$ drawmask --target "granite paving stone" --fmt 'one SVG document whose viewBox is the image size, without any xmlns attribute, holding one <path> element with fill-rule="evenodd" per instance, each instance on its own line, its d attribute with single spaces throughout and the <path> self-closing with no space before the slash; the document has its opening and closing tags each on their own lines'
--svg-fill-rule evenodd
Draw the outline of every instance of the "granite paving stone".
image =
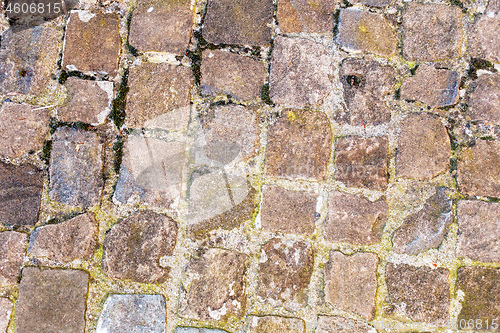
<svg viewBox="0 0 500 333">
<path fill-rule="evenodd" d="M 425 321 L 437 323 L 443 325 L 448 324 L 450 296 L 448 281 L 449 270 L 442 268 L 433 269 L 428 267 L 416 267 L 405 264 L 396 264 L 388 263 L 386 270 L 386 282 L 388 290 L 388 297 L 389 303 L 398 308 L 402 309 L 402 314 L 414 321 Z"/>
<path fill-rule="evenodd" d="M 214 321 L 225 320 L 229 316 L 243 317 L 246 306 L 246 286 L 245 281 L 247 268 L 246 263 L 248 255 L 234 251 L 216 248 L 200 249 L 198 256 L 192 257 L 185 269 L 185 277 L 183 281 L 183 288 L 187 292 L 181 296 L 180 314 L 182 317 L 207 321 Z"/>
<path fill-rule="evenodd" d="M 133 12 L 130 26 L 129 41 L 130 45 L 141 51 L 151 51 L 168 52 L 180 55 L 184 54 L 188 46 L 190 40 L 193 21 L 193 13 L 191 9 L 191 1 L 187 0 L 174 1 L 170 0 L 140 0 Z"/>
<path fill-rule="evenodd" d="M 4 333 L 7 329 L 12 311 L 13 304 L 12 303 L 9 299 L 5 298 L 0 298 L 0 332 Z"/>
<path fill-rule="evenodd" d="M 278 231 L 287 233 L 291 233 L 309 235 L 313 233 L 315 228 L 315 216 L 316 212 L 317 196 L 313 193 L 305 191 L 295 191 L 287 190 L 277 186 L 267 185 L 262 188 L 262 200 L 260 212 L 261 225 L 263 230 L 270 231 Z"/>
<path fill-rule="evenodd" d="M 389 122 L 391 118 L 391 111 L 384 101 L 385 96 L 393 92 L 396 82 L 394 69 L 389 66 L 384 66 L 375 61 L 355 58 L 347 58 L 342 61 L 340 73 L 341 81 L 344 90 L 343 95 L 347 108 L 347 112 L 337 112 L 335 117 L 338 122 L 354 125 L 378 125 L 384 123 Z"/>
<path fill-rule="evenodd" d="M 273 102 L 277 104 L 298 107 L 303 107 L 307 105 L 315 105 L 320 103 L 333 89 L 332 78 L 334 74 L 335 66 L 333 62 L 333 56 L 330 50 L 323 45 L 306 39 L 297 37 L 293 38 L 278 36 L 274 40 L 274 46 L 271 59 L 269 81 L 270 97 Z"/>
<path fill-rule="evenodd" d="M 274 316 L 263 316 L 261 317 L 253 316 L 249 318 L 248 333 L 257 333 L 278 332 L 301 333 L 305 333 L 305 324 L 303 320 L 298 318 L 294 318 Z"/>
<path fill-rule="evenodd" d="M 274 10 L 273 0 L 257 0 L 249 2 L 242 0 L 209 0 L 207 4 L 206 12 L 202 30 L 202 35 L 207 42 L 215 44 L 235 44 L 266 47 L 270 45 L 271 39 L 271 27 Z"/>
<path fill-rule="evenodd" d="M 341 317 L 333 316 L 318 316 L 318 323 L 316 333 L 332 333 L 341 332 L 364 333 L 376 333 L 377 331 L 372 326 L 368 325 L 365 321 L 359 320 L 350 319 Z"/>
<path fill-rule="evenodd" d="M 18 278 L 22 267 L 28 242 L 28 236 L 23 233 L 12 231 L 4 231 L 0 233 L 0 286 L 14 285 L 18 282 Z"/>
<path fill-rule="evenodd" d="M 22 226 L 33 226 L 37 221 L 43 187 L 43 171 L 31 165 L 26 164 L 16 165 L 0 162 L 0 223 L 5 225 Z"/>
<path fill-rule="evenodd" d="M 260 254 L 259 267 L 259 273 L 257 291 L 257 295 L 262 301 L 275 307 L 282 306 L 296 310 L 301 307 L 306 305 L 308 301 L 307 293 L 314 264 L 314 253 L 312 247 L 307 243 L 301 240 L 285 241 L 278 238 L 273 238 L 263 246 Z"/>
<path fill-rule="evenodd" d="M 473 57 L 481 58 L 496 63 L 500 63 L 500 36 L 496 33 L 494 33 L 500 29 L 500 14 L 498 2 L 490 1 L 485 13 L 476 18 L 475 22 L 468 28 L 468 53 Z"/>
<path fill-rule="evenodd" d="M 227 333 L 227 331 L 218 329 L 199 328 L 189 327 L 177 327 L 174 333 Z"/>
<path fill-rule="evenodd" d="M 401 87 L 401 99 L 420 101 L 434 108 L 448 106 L 456 104 L 459 98 L 458 91 L 460 80 L 458 72 L 445 69 L 437 69 L 433 66 L 425 64 L 421 64 L 416 71 L 415 75 L 411 77 L 405 78 Z"/>
<path fill-rule="evenodd" d="M 335 12 L 335 8 L 336 2 L 333 0 L 309 1 L 305 0 L 279 0 L 277 6 L 277 19 L 279 26 L 281 32 L 286 34 L 291 33 L 307 32 L 308 33 L 332 33 L 334 20 L 333 15 Z"/>
<path fill-rule="evenodd" d="M 402 18 L 402 43 L 403 55 L 406 60 L 413 61 L 438 61 L 461 56 L 462 38 L 462 14 L 461 9 L 457 6 L 451 6 L 443 4 L 429 4 L 407 3 L 403 11 Z"/>
<path fill-rule="evenodd" d="M 395 32 L 383 15 L 363 10 L 350 8 L 352 9 L 342 9 L 340 12 L 338 32 L 335 39 L 336 43 L 349 50 L 371 53 L 383 57 L 390 57 L 395 53 L 397 41 Z"/>
<path fill-rule="evenodd" d="M 458 231 L 458 241 L 456 253 L 457 256 L 464 256 L 477 261 L 486 262 L 500 262 L 500 204 L 480 201 L 460 200 L 457 207 Z"/>
<path fill-rule="evenodd" d="M 65 269 L 51 269 L 32 267 L 27 267 L 23 269 L 21 281 L 19 285 L 19 296 L 16 306 L 16 316 L 15 325 L 17 333 L 48 332 L 83 332 L 85 328 L 85 307 L 89 278 L 89 274 L 83 270 Z"/>
<path fill-rule="evenodd" d="M 388 173 L 387 169 L 388 159 L 388 141 L 387 137 L 373 137 L 369 138 L 353 137 L 346 137 L 337 139 L 335 146 L 335 179 L 342 182 L 348 187 L 359 187 L 382 191 L 387 188 L 388 180 Z"/>
<path fill-rule="evenodd" d="M 265 172 L 266 176 L 293 180 L 298 179 L 321 180 L 325 179 L 327 166 L 330 159 L 332 139 L 332 135 L 329 121 L 325 113 L 304 110 L 290 109 L 285 109 L 281 113 L 278 119 L 269 127 L 268 142 L 266 151 Z"/>
<path fill-rule="evenodd" d="M 347 256 L 337 251 L 331 251 L 329 260 L 325 265 L 325 300 L 331 304 L 334 308 L 359 315 L 366 320 L 371 320 L 375 313 L 375 298 L 377 287 L 377 279 L 376 274 L 378 262 L 378 258 L 376 254 L 372 253 L 357 253 Z"/>
<path fill-rule="evenodd" d="M 32 234 L 30 240 L 30 247 L 28 250 L 29 254 L 36 257 L 46 257 L 57 261 L 68 262 L 77 259 L 90 259 L 94 252 L 96 246 L 98 227 L 96 222 L 92 213 L 86 213 L 77 216 L 67 221 L 61 223 L 48 225 L 37 228 Z"/>
<path fill-rule="evenodd" d="M 97 332 L 118 333 L 138 332 L 151 333 L 164 333 L 166 321 L 165 304 L 165 298 L 161 295 L 135 294 L 111 294 L 105 301 L 102 312 L 97 325 Z"/>
<path fill-rule="evenodd" d="M 72 11 L 66 28 L 64 49 L 62 61 L 62 68 L 68 71 L 80 71 L 86 73 L 94 73 L 115 75 L 118 69 L 118 65 L 121 48 L 121 40 L 119 32 L 119 16 L 115 13 L 103 13 L 97 10 L 91 11 L 82 10 L 80 11 Z"/>
<path fill-rule="evenodd" d="M 41 151 L 48 133 L 49 113 L 47 109 L 40 109 L 38 107 L 23 103 L 19 104 L 10 102 L 4 102 L 1 107 L 0 112 L 0 144 L 0 155 L 4 157 L 19 157 L 31 152 Z"/>
<path fill-rule="evenodd" d="M 216 95 L 222 93 L 228 94 L 235 98 L 242 100 L 255 100 L 260 98 L 262 86 L 264 85 L 266 77 L 266 69 L 263 62 L 244 56 L 229 52 L 218 50 L 206 50 L 202 52 L 201 73 L 201 89 L 204 94 L 211 95 Z"/>
<path fill-rule="evenodd" d="M 374 244 L 380 241 L 382 236 L 382 232 L 388 217 L 388 207 L 384 197 L 373 202 L 359 195 L 337 192 L 330 192 L 328 199 L 328 215 L 324 223 L 324 233 L 326 241 L 335 242 L 347 242 L 358 245 L 365 245 Z"/>
<path fill-rule="evenodd" d="M 396 159 L 396 174 L 398 177 L 409 178 L 420 180 L 430 179 L 449 169 L 451 153 L 450 146 L 450 140 L 446 128 L 438 117 L 427 113 L 412 113 L 404 120 L 398 140 L 398 147 Z"/>
<path fill-rule="evenodd" d="M 103 271 L 110 277 L 114 279 L 126 279 L 143 283 L 162 283 L 166 281 L 169 276 L 170 267 L 165 268 L 160 266 L 160 258 L 164 256 L 172 256 L 177 240 L 178 229 L 177 224 L 174 220 L 167 216 L 149 211 L 134 212 L 131 216 L 114 225 L 108 233 L 104 242 L 104 252 L 102 262 Z"/>
<path fill-rule="evenodd" d="M 500 74 L 489 74 L 487 75 L 482 75 L 470 85 L 471 92 L 468 96 L 467 102 L 468 106 L 467 113 L 473 121 L 478 120 L 486 121 L 487 123 L 496 124 L 500 124 Z"/>
<path fill-rule="evenodd" d="M 57 201 L 68 205 L 88 207 L 99 203 L 103 184 L 102 174 L 103 164 L 103 159 L 102 155 L 103 149 L 100 139 L 97 133 L 66 127 L 59 127 L 53 135 L 52 150 L 51 148 L 49 173 L 50 179 L 50 184 L 49 195 L 51 200 Z"/>
</svg>

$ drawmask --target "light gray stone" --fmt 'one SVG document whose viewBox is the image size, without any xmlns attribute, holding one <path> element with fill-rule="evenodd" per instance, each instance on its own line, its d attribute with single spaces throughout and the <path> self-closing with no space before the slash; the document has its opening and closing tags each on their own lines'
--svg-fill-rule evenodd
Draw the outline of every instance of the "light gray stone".
<svg viewBox="0 0 500 333">
<path fill-rule="evenodd" d="M 292 333 L 305 333 L 305 323 L 302 319 L 296 318 L 291 318 L 275 316 L 262 316 L 264 317 L 251 316 L 249 319 L 248 333 L 267 333 L 274 332 L 279 333 L 283 332 Z"/>
<path fill-rule="evenodd" d="M 26 234 L 13 231 L 0 232 L 0 286 L 14 285 L 17 283 L 18 279 L 24 259 L 27 245 L 28 237 Z"/>
<path fill-rule="evenodd" d="M 376 329 L 369 325 L 363 320 L 357 320 L 340 317 L 332 316 L 319 316 L 317 328 L 315 332 L 318 333 L 335 333 L 339 332 L 362 333 L 377 333 Z"/>
</svg>

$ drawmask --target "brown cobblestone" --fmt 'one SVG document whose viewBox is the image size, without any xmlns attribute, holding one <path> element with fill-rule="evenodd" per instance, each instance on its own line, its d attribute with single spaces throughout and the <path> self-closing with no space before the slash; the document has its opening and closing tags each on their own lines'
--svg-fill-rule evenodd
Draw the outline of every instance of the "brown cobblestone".
<svg viewBox="0 0 500 333">
<path fill-rule="evenodd" d="M 473 82 L 471 86 L 471 91 L 472 91 L 468 97 L 468 107 L 467 112 L 472 120 L 481 120 L 495 124 L 500 124 L 500 74 L 494 74 L 490 75 L 483 75 Z"/>
<path fill-rule="evenodd" d="M 26 234 L 12 231 L 6 231 L 4 232 L 0 232 L 0 286 L 12 285 L 16 284 L 22 267 L 26 249 L 28 242 L 28 238 Z"/>
<path fill-rule="evenodd" d="M 332 33 L 333 27 L 333 15 L 335 11 L 335 6 L 336 2 L 333 0 L 327 0 L 312 2 L 304 0 L 279 0 L 277 7 L 277 20 L 282 33 L 296 33 L 300 32 L 319 33 Z"/>
<path fill-rule="evenodd" d="M 496 9 L 491 5 L 495 3 L 494 1 L 490 1 L 490 3 L 485 14 L 478 17 L 473 25 L 469 27 L 468 52 L 472 57 L 482 58 L 495 63 L 500 63 L 500 36 L 496 32 L 500 30 L 500 13 L 498 9 L 498 4 Z"/>
</svg>

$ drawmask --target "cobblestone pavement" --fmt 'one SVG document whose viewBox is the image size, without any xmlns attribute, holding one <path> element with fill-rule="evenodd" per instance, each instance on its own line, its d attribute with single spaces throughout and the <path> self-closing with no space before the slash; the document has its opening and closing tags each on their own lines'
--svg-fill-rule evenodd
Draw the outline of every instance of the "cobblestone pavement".
<svg viewBox="0 0 500 333">
<path fill-rule="evenodd" d="M 3 1 L 0 34 L 0 333 L 86 332 L 249 333 L 415 332 L 500 331 L 500 0 L 406 1 L 392 0 L 86 0 L 62 2 L 64 12 L 27 25 L 28 18 L 13 18 L 13 10 L 23 11 L 23 0 Z M 58 0 L 43 0 L 54 7 Z"/>
</svg>

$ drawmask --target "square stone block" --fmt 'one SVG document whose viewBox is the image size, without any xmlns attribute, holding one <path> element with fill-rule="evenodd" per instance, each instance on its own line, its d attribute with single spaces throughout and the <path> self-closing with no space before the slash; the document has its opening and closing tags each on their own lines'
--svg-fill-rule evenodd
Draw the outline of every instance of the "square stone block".
<svg viewBox="0 0 500 333">
<path fill-rule="evenodd" d="M 336 1 L 332 0 L 324 0 L 316 2 L 312 2 L 305 0 L 279 0 L 277 6 L 277 19 L 279 26 L 281 32 L 286 34 L 291 33 L 307 32 L 308 33 L 332 33 L 334 20 L 333 17 L 335 10 Z"/>
<path fill-rule="evenodd" d="M 467 102 L 468 106 L 467 113 L 472 121 L 484 121 L 491 124 L 500 124 L 500 74 L 492 74 L 482 75 L 473 82 L 470 87 L 470 92 L 467 97 Z"/>
</svg>

